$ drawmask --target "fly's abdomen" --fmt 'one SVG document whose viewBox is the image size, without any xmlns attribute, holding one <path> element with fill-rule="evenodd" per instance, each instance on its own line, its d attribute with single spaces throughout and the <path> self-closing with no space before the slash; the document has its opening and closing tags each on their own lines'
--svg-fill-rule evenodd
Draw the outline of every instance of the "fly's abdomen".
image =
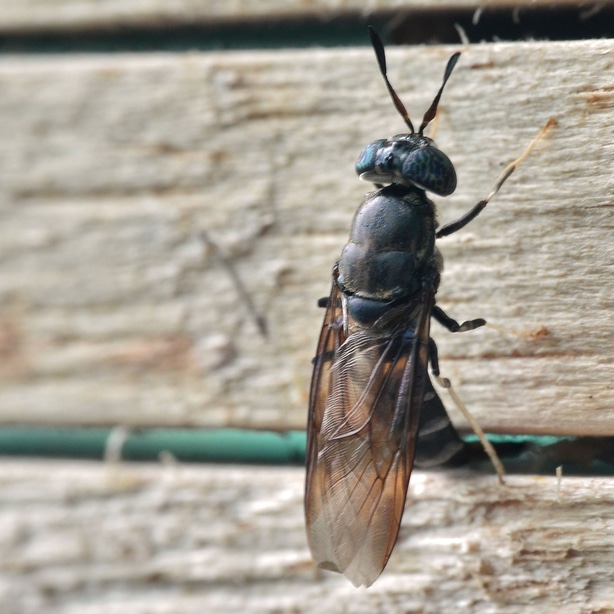
<svg viewBox="0 0 614 614">
<path fill-rule="evenodd" d="M 466 445 L 462 440 L 453 425 L 440 398 L 437 394 L 429 378 L 427 377 L 418 433 L 415 462 L 416 466 L 423 468 L 428 468 L 448 464 L 452 465 L 461 464 L 467 454 Z"/>
</svg>

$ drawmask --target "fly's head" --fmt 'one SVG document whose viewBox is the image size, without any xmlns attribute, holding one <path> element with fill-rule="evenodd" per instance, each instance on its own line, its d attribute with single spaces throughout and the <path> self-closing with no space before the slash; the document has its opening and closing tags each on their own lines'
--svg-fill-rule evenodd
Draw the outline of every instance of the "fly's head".
<svg viewBox="0 0 614 614">
<path fill-rule="evenodd" d="M 403 118 L 409 129 L 409 133 L 398 135 L 390 139 L 381 139 L 373 142 L 363 149 L 356 163 L 356 171 L 361 179 L 380 184 L 396 183 L 416 187 L 444 197 L 454 192 L 457 183 L 455 169 L 450 159 L 436 147 L 434 141 L 423 134 L 425 128 L 434 119 L 443 89 L 461 53 L 453 54 L 448 62 L 441 87 L 424 116 L 418 131 L 415 130 L 407 111 L 388 79 L 383 43 L 373 28 L 369 27 L 369 32 L 380 70 L 396 109 Z"/>
<path fill-rule="evenodd" d="M 451 161 L 442 151 L 438 149 L 432 139 L 418 134 L 402 134 L 389 139 L 375 141 L 363 149 L 356 163 L 356 171 L 361 179 L 380 184 L 398 183 L 419 188 L 443 196 L 451 195 L 456 187 L 457 181 L 455 169 Z"/>
</svg>

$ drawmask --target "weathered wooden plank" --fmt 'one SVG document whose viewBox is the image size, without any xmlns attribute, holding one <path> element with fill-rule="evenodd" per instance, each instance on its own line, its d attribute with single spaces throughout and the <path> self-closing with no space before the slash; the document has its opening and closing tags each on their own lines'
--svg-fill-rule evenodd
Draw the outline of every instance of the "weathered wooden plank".
<svg viewBox="0 0 614 614">
<path fill-rule="evenodd" d="M 304 421 L 310 364 L 322 316 L 314 300 L 328 293 L 330 268 L 345 241 L 351 217 L 368 186 L 355 178 L 352 164 L 360 148 L 370 140 L 402 131 L 368 48 L 285 52 L 55 58 L 5 58 L 0 61 L 0 351 L 0 423 L 39 423 L 236 426 L 252 428 L 302 428 Z M 440 202 L 441 219 L 450 221 L 488 192 L 503 165 L 519 154 L 551 115 L 560 122 L 474 224 L 440 243 L 447 262 L 439 302 L 456 318 L 483 317 L 511 331 L 482 330 L 455 336 L 435 328 L 443 371 L 453 378 L 461 395 L 488 431 L 614 434 L 614 394 L 611 384 L 614 332 L 614 246 L 612 242 L 613 42 L 604 42 L 500 44 L 467 48 L 443 98 L 437 136 L 440 145 L 454 160 L 460 178 L 457 194 Z M 450 48 L 390 49 L 390 73 L 413 116 L 419 118 L 437 89 Z M 218 254 L 199 239 L 203 230 L 216 241 L 243 279 L 258 308 L 266 315 L 270 336 L 261 338 Z M 510 331 L 545 333 L 521 337 Z"/>
<path fill-rule="evenodd" d="M 475 0 L 367 0 L 317 0 L 309 2 L 274 0 L 242 0 L 238 2 L 213 2 L 209 0 L 173 0 L 109 1 L 102 3 L 93 3 L 86 0 L 58 0 L 52 4 L 41 0 L 23 0 L 17 3 L 10 0 L 0 0 L 0 32 L 41 31 L 55 31 L 82 29 L 99 29 L 122 26 L 161 26 L 166 27 L 181 25 L 210 24 L 249 19 L 260 20 L 264 19 L 297 18 L 313 16 L 323 19 L 342 15 L 381 11 L 407 11 L 426 8 L 432 10 L 467 9 L 536 6 L 535 0 L 490 0 L 486 3 Z M 578 5 L 577 0 L 557 0 L 557 5 Z M 600 6 L 610 5 L 610 0 L 605 0 Z"/>
<path fill-rule="evenodd" d="M 104 465 L 92 463 L 20 462 L 4 460 L 0 481 L 0 606 L 3 612 L 37 613 L 191 612 L 388 612 L 392 611 L 513 613 L 518 612 L 605 612 L 614 609 L 614 487 L 611 479 L 549 478 L 509 477 L 508 487 L 498 487 L 495 477 L 479 477 L 461 472 L 414 474 L 410 488 L 410 499 L 399 542 L 386 571 L 369 590 L 356 590 L 341 576 L 314 569 L 305 542 L 302 509 L 303 470 L 299 469 L 159 465 Z"/>
</svg>

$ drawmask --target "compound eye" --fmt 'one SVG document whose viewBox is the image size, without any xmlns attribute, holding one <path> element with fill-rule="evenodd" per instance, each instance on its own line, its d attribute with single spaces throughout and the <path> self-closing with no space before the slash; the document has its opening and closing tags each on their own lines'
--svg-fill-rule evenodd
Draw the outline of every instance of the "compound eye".
<svg viewBox="0 0 614 614">
<path fill-rule="evenodd" d="M 386 139 L 381 139 L 370 144 L 363 149 L 358 158 L 355 167 L 357 174 L 362 177 L 367 177 L 375 171 L 378 155 L 382 147 L 386 143 Z"/>
<path fill-rule="evenodd" d="M 401 173 L 403 177 L 408 183 L 441 196 L 446 196 L 453 193 L 457 184 L 455 169 L 451 161 L 444 153 L 432 146 L 428 146 L 421 149 L 417 149 L 410 153 L 404 161 Z"/>
</svg>

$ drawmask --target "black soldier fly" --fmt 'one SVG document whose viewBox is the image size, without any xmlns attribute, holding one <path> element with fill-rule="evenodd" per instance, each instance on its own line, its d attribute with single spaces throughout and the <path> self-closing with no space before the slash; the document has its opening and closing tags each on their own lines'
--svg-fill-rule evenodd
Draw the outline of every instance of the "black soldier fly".
<svg viewBox="0 0 614 614">
<path fill-rule="evenodd" d="M 355 586 L 370 586 L 382 572 L 392 552 L 400 526 L 412 467 L 462 463 L 468 449 L 454 428 L 427 372 L 429 362 L 433 375 L 447 388 L 450 383 L 439 376 L 436 346 L 430 337 L 431 316 L 452 332 L 464 332 L 485 325 L 483 318 L 458 323 L 437 306 L 435 299 L 443 261 L 434 240 L 460 230 L 478 215 L 554 120 L 550 121 L 527 150 L 504 170 L 491 193 L 460 218 L 437 229 L 435 204 L 425 196 L 427 190 L 446 197 L 456 189 L 456 173 L 451 161 L 423 133 L 436 114 L 441 94 L 460 54 L 454 54 L 448 61 L 442 84 L 416 132 L 404 106 L 389 81 L 383 44 L 374 29 L 369 29 L 379 68 L 394 104 L 409 128 L 409 133 L 370 143 L 359 156 L 356 168 L 361 178 L 374 182 L 378 190 L 367 195 L 353 218 L 349 239 L 333 269 L 331 294 L 320 302 L 326 309 L 314 364 L 309 403 L 305 510 L 309 545 L 315 562 L 322 568 L 343 573 Z"/>
</svg>

